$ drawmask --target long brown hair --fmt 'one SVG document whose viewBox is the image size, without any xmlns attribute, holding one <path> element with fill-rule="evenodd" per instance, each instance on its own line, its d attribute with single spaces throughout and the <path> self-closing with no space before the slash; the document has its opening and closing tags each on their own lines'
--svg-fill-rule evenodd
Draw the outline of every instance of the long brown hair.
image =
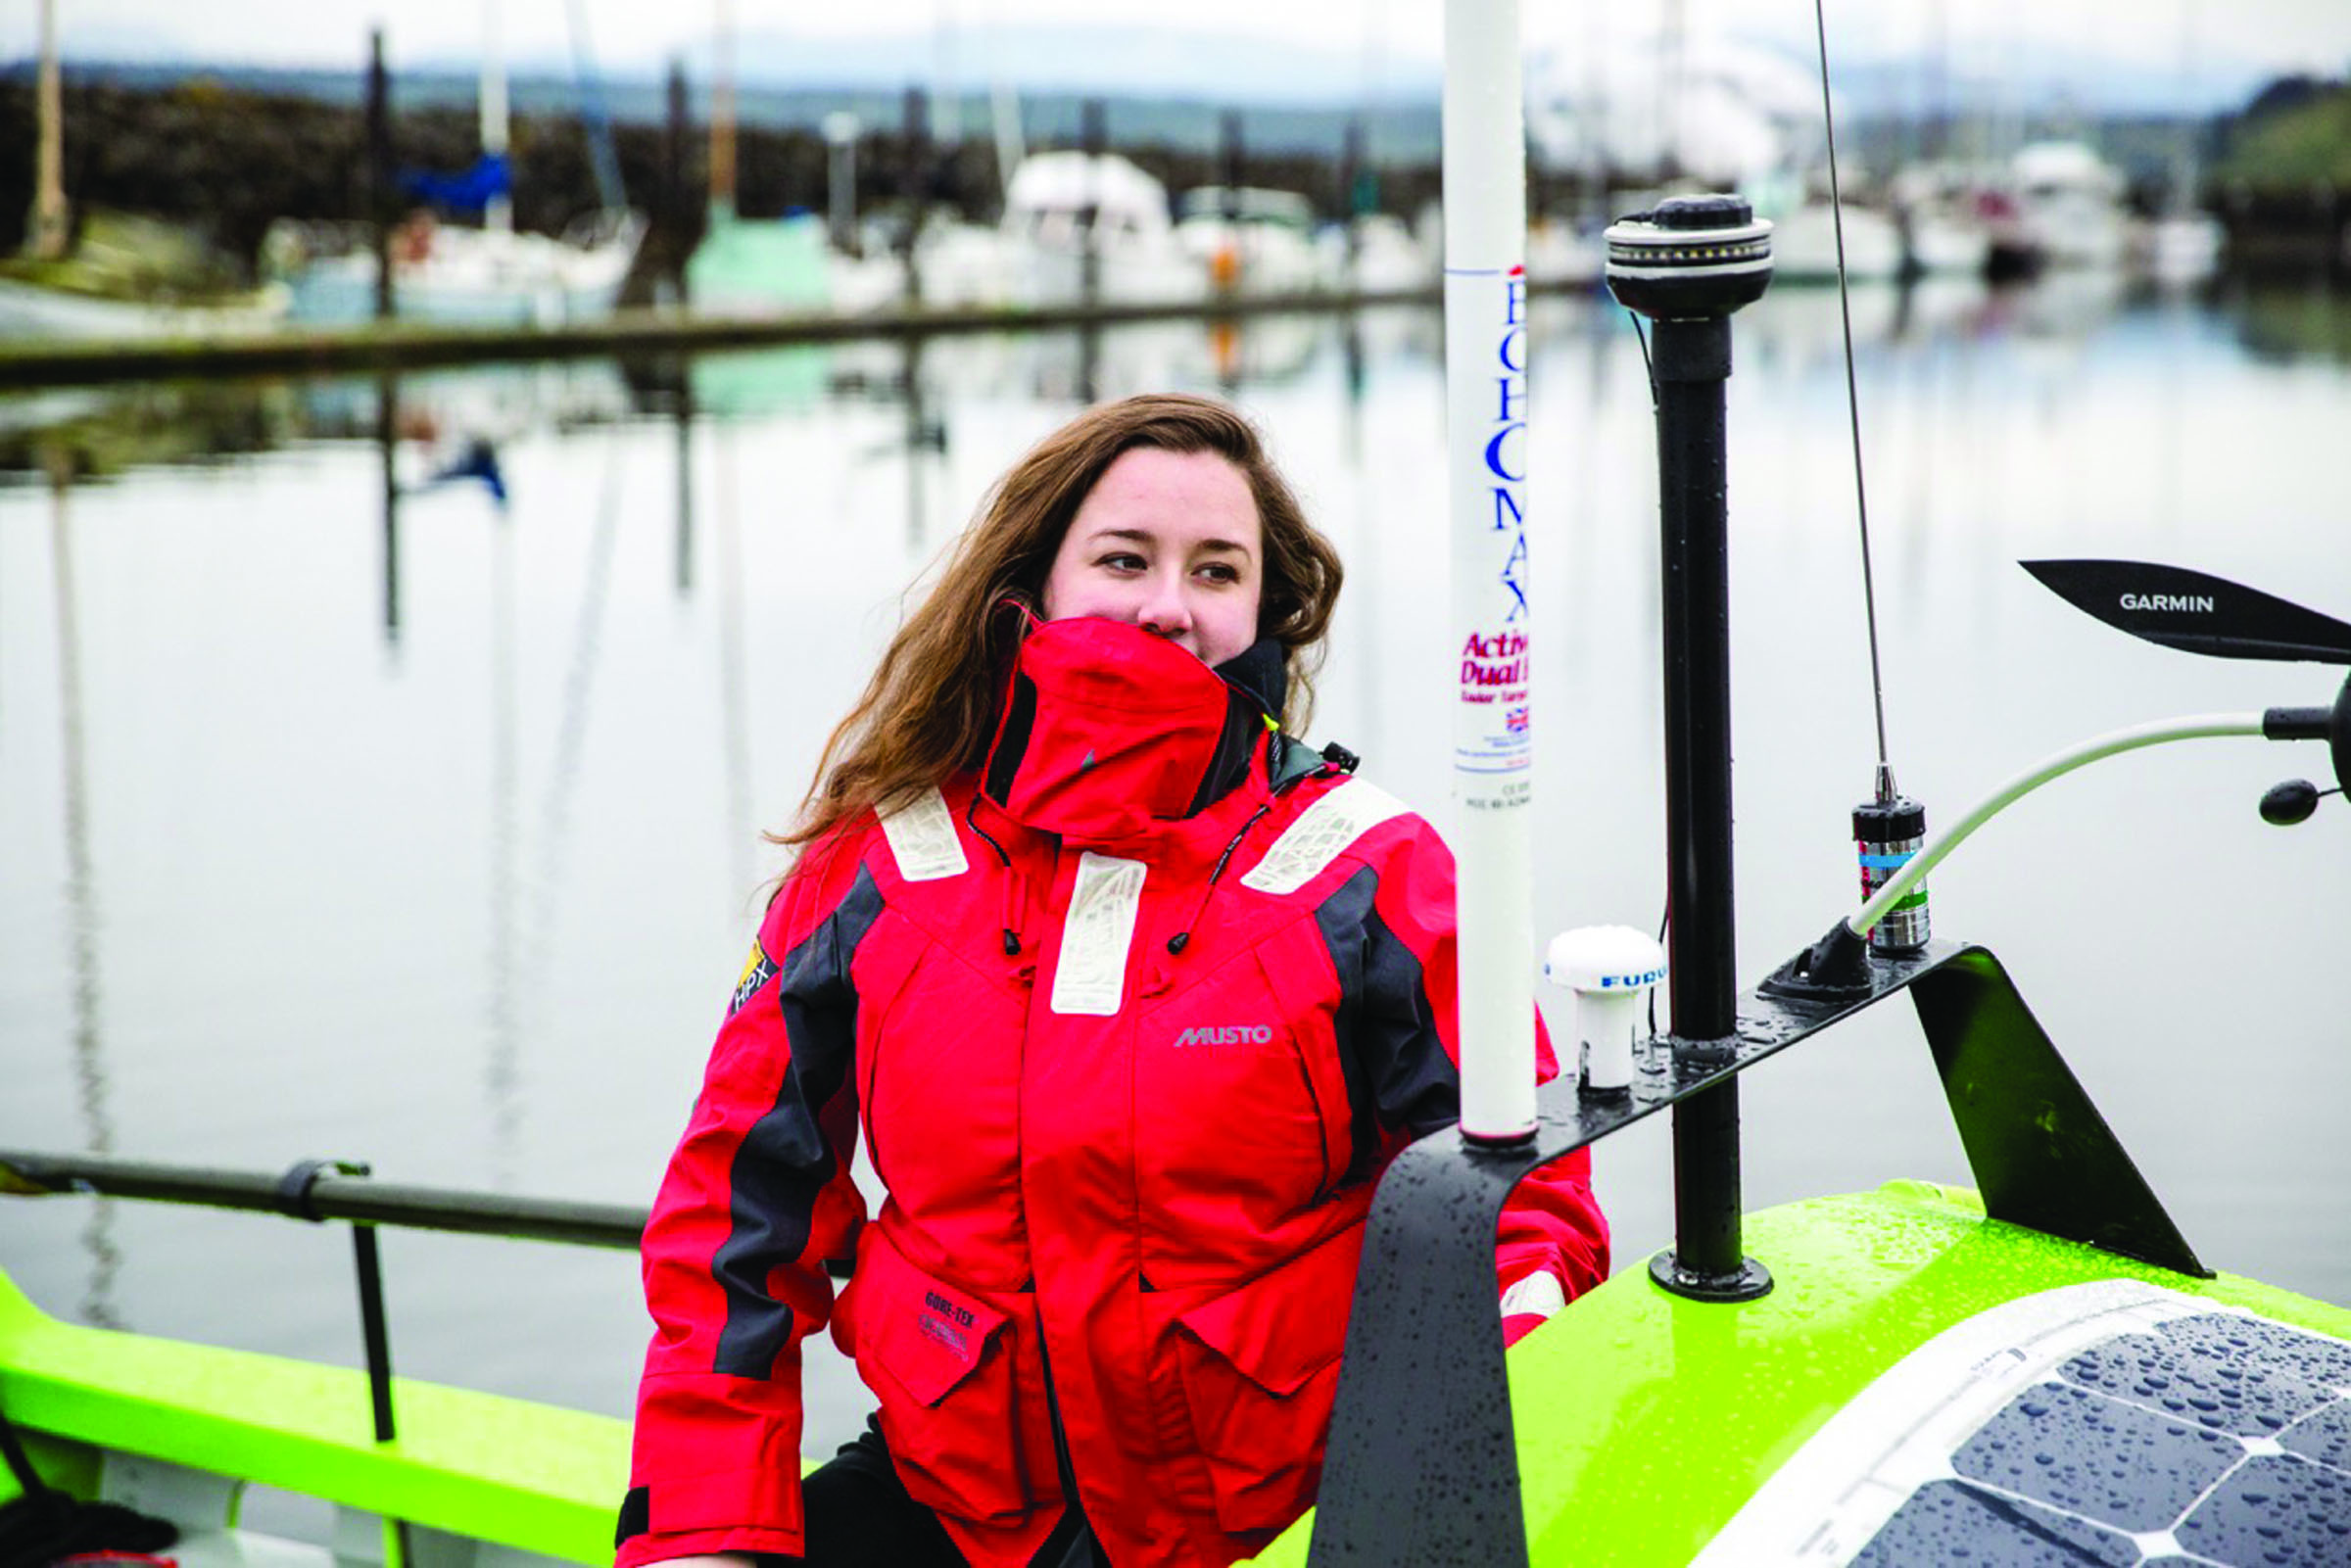
<svg viewBox="0 0 2351 1568">
<path fill-rule="evenodd" d="M 773 840 L 788 845 L 807 844 L 864 809 L 887 807 L 984 761 L 1023 617 L 1012 607 L 1035 608 L 1060 543 L 1085 497 L 1118 455 L 1137 448 L 1221 454 L 1239 469 L 1250 487 L 1262 527 L 1264 564 L 1257 635 L 1281 641 L 1290 685 L 1282 723 L 1296 731 L 1312 716 L 1313 679 L 1344 574 L 1334 547 L 1311 523 L 1247 418 L 1225 404 L 1199 397 L 1158 393 L 1090 408 L 1041 441 L 1002 477 L 955 546 L 937 582 L 897 631 L 855 705 L 830 736 L 792 828 Z"/>
</svg>

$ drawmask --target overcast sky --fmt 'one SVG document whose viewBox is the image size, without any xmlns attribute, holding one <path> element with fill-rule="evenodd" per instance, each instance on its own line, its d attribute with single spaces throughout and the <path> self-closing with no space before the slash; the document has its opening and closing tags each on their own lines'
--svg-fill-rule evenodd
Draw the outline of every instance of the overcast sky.
<svg viewBox="0 0 2351 1568">
<path fill-rule="evenodd" d="M 610 73 L 648 73 L 673 59 L 703 60 L 724 5 L 740 32 L 903 38 L 911 76 L 941 54 L 934 40 L 946 28 L 969 71 L 985 58 L 985 29 L 996 24 L 1169 24 L 1328 49 L 1369 72 L 1424 74 L 1440 57 L 1443 0 L 855 0 L 849 4 L 756 0 L 251 0 L 203 5 L 184 0 L 55 0 L 66 57 L 345 67 L 363 56 L 368 29 L 385 26 L 395 66 L 473 59 L 495 15 L 509 60 L 559 64 L 571 58 L 573 15 L 584 16 L 597 61 Z M 2237 80 L 2300 71 L 2338 78 L 2351 69 L 2351 0 L 1828 0 L 1831 60 L 1926 53 L 1940 29 L 1955 71 L 1998 71 L 2002 61 L 2051 51 L 2105 58 L 2140 71 Z M 1672 0 L 1521 0 L 1522 24 L 1531 48 L 1607 49 L 1659 26 Z M 1679 0 L 1689 35 L 1812 43 L 1811 0 Z M 0 2 L 0 58 L 24 59 L 36 51 L 39 0 Z M 1170 86 L 1199 92 L 1215 85 L 1186 80 Z"/>
</svg>

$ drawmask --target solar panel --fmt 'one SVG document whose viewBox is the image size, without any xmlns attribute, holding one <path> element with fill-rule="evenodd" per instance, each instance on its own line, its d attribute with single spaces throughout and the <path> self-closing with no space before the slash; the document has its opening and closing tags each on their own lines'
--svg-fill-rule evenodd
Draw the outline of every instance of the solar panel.
<svg viewBox="0 0 2351 1568">
<path fill-rule="evenodd" d="M 2230 1568 L 2351 1566 L 2351 1343 L 2159 1288 L 2115 1281 L 2052 1291 L 1991 1310 L 1933 1339 L 1866 1389 L 1773 1478 L 1702 1554 L 1702 1562 L 1851 1564 L 1869 1568 L 1961 1561 L 1975 1568 L 2063 1565 L 2218 1564 Z"/>
<path fill-rule="evenodd" d="M 2057 1381 L 2040 1382 L 2003 1406 L 1951 1459 L 1961 1480 L 1920 1488 L 1853 1560 L 1858 1565 L 1942 1561 L 1944 1544 L 1965 1544 L 1971 1564 L 2099 1563 L 2121 1568 L 2169 1559 L 2272 1568 L 2277 1564 L 2351 1564 L 2351 1472 L 2340 1468 L 2351 1444 L 2351 1345 L 2238 1313 L 2208 1312 L 2162 1322 L 2153 1332 L 2113 1335 L 2064 1362 Z"/>
</svg>

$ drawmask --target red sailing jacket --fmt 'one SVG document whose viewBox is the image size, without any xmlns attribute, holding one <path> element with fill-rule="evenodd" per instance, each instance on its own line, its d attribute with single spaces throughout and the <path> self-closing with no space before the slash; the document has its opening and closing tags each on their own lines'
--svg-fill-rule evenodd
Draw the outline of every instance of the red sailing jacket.
<svg viewBox="0 0 2351 1568">
<path fill-rule="evenodd" d="M 1027 1564 L 1063 1512 L 1055 1414 L 1085 1513 L 1113 1564 L 1223 1564 L 1255 1550 L 1313 1501 L 1371 1187 L 1397 1149 L 1458 1117 L 1453 862 L 1430 827 L 1370 784 L 1326 766 L 1285 780 L 1267 706 L 1173 644 L 1114 622 L 1076 619 L 1038 626 L 1026 641 L 988 768 L 812 845 L 770 905 L 646 1236 L 643 1268 L 656 1330 L 641 1390 L 619 1568 L 703 1551 L 795 1552 L 801 1543 L 799 1341 L 827 1323 L 873 1392 L 896 1470 L 975 1564 Z M 1497 1289 L 1544 1270 L 1572 1297 L 1607 1275 L 1607 1233 L 1580 1152 L 1523 1182 L 1500 1225 Z M 872 1224 L 847 1169 L 860 1130 L 888 1196 Z M 855 1259 L 838 1303 L 825 1263 Z"/>
</svg>

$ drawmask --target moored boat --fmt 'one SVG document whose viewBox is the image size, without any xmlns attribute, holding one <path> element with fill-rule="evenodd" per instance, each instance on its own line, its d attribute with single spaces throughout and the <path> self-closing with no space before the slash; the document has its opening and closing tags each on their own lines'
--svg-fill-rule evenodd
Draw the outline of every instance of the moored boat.
<svg viewBox="0 0 2351 1568">
<path fill-rule="evenodd" d="M 410 216 L 395 234 L 391 249 L 392 294 L 396 317 L 461 324 L 544 326 L 601 319 L 614 309 L 645 232 L 645 221 L 634 213 L 618 212 L 591 217 L 562 238 L 493 226 L 475 227 L 440 223 L 421 212 Z M 373 254 L 358 250 L 312 260 L 292 278 L 291 312 L 296 319 L 324 322 L 361 320 L 372 314 L 378 269 Z"/>
<path fill-rule="evenodd" d="M 283 286 L 270 285 L 207 302 L 187 302 L 151 298 L 134 298 L 0 275 L 0 338 L 42 337 L 132 339 L 168 337 L 194 338 L 240 335 L 272 329 L 284 320 L 291 301 Z"/>
<path fill-rule="evenodd" d="M 1178 246 L 1201 267 L 1203 294 L 1303 295 L 1319 292 L 1336 281 L 1316 242 L 1313 205 L 1298 192 L 1240 186 L 1203 186 L 1183 193 L 1174 229 Z"/>
<path fill-rule="evenodd" d="M 1165 186 L 1130 161 L 1115 153 L 1060 150 L 1029 154 L 1009 180 L 999 231 L 1005 255 L 1005 269 L 1016 304 L 1062 305 L 1091 299 L 1119 302 L 1175 301 L 1205 299 L 1208 284 L 1203 265 L 1188 255 L 1176 235 Z"/>
<path fill-rule="evenodd" d="M 2131 217 L 2124 201 L 2127 183 L 2121 171 L 2087 144 L 2067 141 L 2036 142 L 2019 149 L 2011 161 L 2011 177 L 2026 242 L 2048 265 L 2059 267 L 2110 268 L 2122 265 L 2131 246 Z"/>
<path fill-rule="evenodd" d="M 232 336 L 270 329 L 288 313 L 289 293 L 281 283 L 252 285 L 238 277 L 236 267 L 186 229 L 139 214 L 99 209 L 85 212 L 71 253 L 46 261 L 30 257 L 0 260 L 0 337 L 125 338 Z"/>
</svg>

